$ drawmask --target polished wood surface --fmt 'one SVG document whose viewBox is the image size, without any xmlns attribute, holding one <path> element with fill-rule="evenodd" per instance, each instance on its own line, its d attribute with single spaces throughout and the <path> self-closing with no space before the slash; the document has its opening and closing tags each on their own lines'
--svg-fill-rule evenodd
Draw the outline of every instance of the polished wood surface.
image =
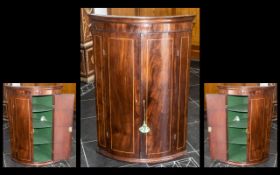
<svg viewBox="0 0 280 175">
<path fill-rule="evenodd" d="M 91 15 L 90 20 L 95 52 L 94 56 L 95 60 L 96 79 L 97 117 L 97 129 L 99 152 L 112 158 L 132 162 L 147 162 L 162 161 L 168 158 L 175 158 L 182 155 L 186 148 L 187 112 L 189 88 L 189 72 L 191 45 L 191 33 L 193 16 L 147 17 L 133 17 L 105 16 Z M 151 131 L 145 134 L 140 132 L 139 129 L 145 121 Z"/>
<path fill-rule="evenodd" d="M 261 86 L 218 86 L 219 94 L 228 95 L 244 96 L 248 96 L 248 116 L 247 139 L 247 158 L 245 162 L 234 162 L 226 160 L 224 161 L 231 164 L 244 166 L 257 164 L 263 162 L 268 159 L 269 153 L 270 137 L 270 133 L 272 117 L 272 109 L 273 93 L 276 86 L 259 87 Z M 207 113 L 211 112 L 209 117 L 208 115 L 208 121 L 212 117 L 211 113 L 213 108 L 217 107 L 217 102 L 212 100 L 212 101 L 207 100 Z M 215 120 L 220 125 L 227 125 L 226 121 L 222 120 Z M 210 146 L 210 149 L 214 149 L 214 148 Z M 206 98 L 210 95 L 207 95 L 206 97 Z M 213 156 L 214 160 L 216 158 Z M 226 109 L 226 106 L 223 107 Z"/>
<path fill-rule="evenodd" d="M 53 138 L 53 159 L 54 161 L 65 160 L 70 158 L 72 138 L 73 115 L 74 107 L 74 94 L 63 94 L 59 95 L 55 95 L 54 98 L 54 106 L 55 110 L 54 112 L 54 116 L 60 116 L 58 117 L 54 117 L 54 122 L 53 129 L 54 133 Z"/>
<path fill-rule="evenodd" d="M 65 140 L 67 135 L 63 134 L 62 130 L 56 126 L 64 126 L 64 127 L 72 125 L 73 115 L 73 107 L 69 106 L 64 106 L 66 105 L 74 103 L 74 96 L 71 94 L 71 98 L 63 98 L 63 100 L 55 100 L 53 122 L 54 128 L 54 133 L 55 143 L 57 143 L 58 137 L 62 135 L 64 136 L 59 138 L 61 143 L 63 140 L 63 144 L 56 145 L 53 153 L 56 154 L 58 150 L 67 152 L 67 156 L 59 156 L 63 153 L 60 152 L 58 156 L 60 157 L 53 155 L 54 159 L 46 162 L 34 162 L 33 155 L 33 135 L 32 112 L 32 96 L 39 96 L 50 95 L 63 97 L 68 95 L 61 94 L 62 86 L 22 86 L 18 87 L 12 86 L 6 86 L 7 91 L 8 111 L 8 122 L 9 122 L 11 146 L 12 159 L 20 163 L 39 166 L 49 164 L 54 161 L 61 160 L 60 158 L 69 158 L 69 149 L 71 148 L 71 135 L 70 137 L 70 141 Z M 72 114 L 70 116 L 70 109 Z M 64 122 L 67 120 L 68 122 Z M 67 130 L 68 133 L 68 127 Z"/>
<path fill-rule="evenodd" d="M 222 161 L 226 161 L 227 159 L 227 128 L 226 107 L 225 109 L 226 103 L 226 96 L 222 94 L 207 94 L 206 97 L 207 105 L 208 103 L 207 110 L 207 115 L 208 129 L 209 139 L 210 155 L 212 159 L 214 159 Z"/>
<path fill-rule="evenodd" d="M 197 61 L 200 57 L 200 9 L 198 8 L 108 8 L 108 15 L 127 16 L 166 16 L 187 15 L 195 15 L 196 17 L 193 22 L 194 22 L 192 36 L 192 50 L 191 59 L 197 59 Z"/>
</svg>

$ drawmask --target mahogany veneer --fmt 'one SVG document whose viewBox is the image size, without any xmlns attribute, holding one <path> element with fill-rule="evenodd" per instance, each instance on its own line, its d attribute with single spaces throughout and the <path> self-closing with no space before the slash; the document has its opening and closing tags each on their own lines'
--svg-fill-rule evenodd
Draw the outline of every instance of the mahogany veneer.
<svg viewBox="0 0 280 175">
<path fill-rule="evenodd" d="M 116 159 L 131 162 L 156 162 L 169 160 L 183 155 L 186 149 L 188 97 L 189 93 L 189 82 L 191 43 L 191 36 L 193 16 L 155 17 L 136 17 L 104 16 L 91 15 L 90 18 L 94 49 L 96 85 L 97 109 L 97 128 L 99 152 L 104 155 Z"/>
<path fill-rule="evenodd" d="M 269 155 L 270 133 L 272 116 L 272 107 L 274 86 L 263 87 L 255 86 L 218 86 L 219 94 L 206 94 L 207 110 L 208 127 L 210 150 L 210 154 L 211 158 L 231 164 L 244 166 L 258 164 L 266 160 Z"/>
<path fill-rule="evenodd" d="M 6 86 L 8 106 L 8 118 L 10 129 L 11 153 L 12 159 L 20 163 L 31 165 L 36 165 L 36 166 L 49 164 L 60 160 L 64 160 L 70 158 L 71 148 L 72 129 L 74 105 L 74 94 L 61 94 L 62 86 L 43 86 L 23 87 L 25 86 L 18 87 Z"/>
</svg>

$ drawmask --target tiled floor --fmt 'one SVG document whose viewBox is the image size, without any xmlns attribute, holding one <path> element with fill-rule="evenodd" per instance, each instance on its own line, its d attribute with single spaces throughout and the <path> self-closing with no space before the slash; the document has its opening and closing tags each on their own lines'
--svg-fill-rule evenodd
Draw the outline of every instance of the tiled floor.
<svg viewBox="0 0 280 175">
<path fill-rule="evenodd" d="M 275 120 L 272 124 L 271 132 L 270 145 L 270 149 L 269 158 L 266 162 L 256 165 L 252 166 L 255 167 L 277 167 L 277 123 Z M 205 140 L 204 141 L 204 152 L 205 156 L 204 157 L 204 161 L 205 167 L 236 167 L 219 161 L 213 160 L 210 157 L 208 137 L 207 128 L 207 122 L 205 119 L 204 124 L 204 135 L 207 136 Z"/>
<path fill-rule="evenodd" d="M 101 155 L 96 152 L 97 145 L 96 136 L 96 118 L 95 103 L 94 88 L 92 84 L 81 84 L 81 145 L 81 167 L 199 167 L 199 158 L 200 154 L 199 149 L 199 86 L 200 88 L 199 79 L 199 62 L 191 62 L 190 85 L 190 90 L 188 118 L 188 133 L 187 150 L 188 154 L 176 160 L 162 163 L 158 164 L 133 164 L 125 162 L 113 160 L 108 158 Z"/>
<path fill-rule="evenodd" d="M 7 122 L 8 121 L 3 121 L 3 140 L 4 138 L 3 145 L 3 166 L 6 167 L 31 167 L 26 165 L 20 164 L 12 160 L 11 157 L 10 141 L 9 134 L 9 126 Z M 43 167 L 76 167 L 76 127 L 76 123 L 74 119 L 73 126 L 73 130 L 72 145 L 72 149 L 71 156 L 69 160 L 63 160 Z"/>
</svg>

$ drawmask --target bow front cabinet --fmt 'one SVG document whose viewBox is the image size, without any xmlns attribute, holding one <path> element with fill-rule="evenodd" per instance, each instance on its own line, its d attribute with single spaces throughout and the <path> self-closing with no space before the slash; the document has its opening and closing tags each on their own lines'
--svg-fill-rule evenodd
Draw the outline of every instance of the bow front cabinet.
<svg viewBox="0 0 280 175">
<path fill-rule="evenodd" d="M 194 16 L 147 17 L 136 17 L 106 16 L 90 15 L 91 29 L 93 41 L 93 48 L 95 62 L 97 119 L 97 128 L 99 152 L 104 155 L 116 159 L 131 162 L 156 162 L 169 160 L 185 154 L 186 146 L 189 85 L 190 60 L 191 46 L 191 34 Z"/>
</svg>

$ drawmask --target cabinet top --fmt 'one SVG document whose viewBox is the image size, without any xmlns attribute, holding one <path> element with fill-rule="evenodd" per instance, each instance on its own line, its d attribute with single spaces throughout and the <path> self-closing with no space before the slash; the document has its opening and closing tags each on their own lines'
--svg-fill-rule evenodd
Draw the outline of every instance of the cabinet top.
<svg viewBox="0 0 280 175">
<path fill-rule="evenodd" d="M 63 87 L 62 85 L 57 85 L 55 86 L 4 86 L 8 89 L 6 90 L 12 90 L 16 93 L 14 94 L 23 95 L 34 95 L 32 96 L 39 95 L 48 95 L 57 94 L 61 93 L 61 91 Z"/>
<path fill-rule="evenodd" d="M 116 16 L 108 15 L 104 16 L 100 15 L 89 15 L 90 21 L 90 28 L 94 35 L 95 32 L 99 33 L 100 32 L 114 32 L 119 33 L 117 32 L 126 33 L 140 33 L 173 32 L 192 32 L 193 21 L 195 16 L 194 15 L 190 16 L 163 16 L 151 17 L 141 16 L 143 17 L 135 16 L 137 17 L 131 16 Z"/>
<path fill-rule="evenodd" d="M 157 23 L 176 22 L 191 22 L 194 20 L 195 16 L 196 15 L 187 15 L 169 16 L 125 16 L 107 15 L 100 15 L 92 14 L 90 15 L 89 15 L 91 19 L 98 21 L 119 22 L 117 23 Z"/>
<path fill-rule="evenodd" d="M 233 95 L 263 95 L 265 91 L 266 92 L 268 91 L 272 92 L 275 88 L 275 86 L 218 86 L 219 92 L 224 94 Z"/>
</svg>

